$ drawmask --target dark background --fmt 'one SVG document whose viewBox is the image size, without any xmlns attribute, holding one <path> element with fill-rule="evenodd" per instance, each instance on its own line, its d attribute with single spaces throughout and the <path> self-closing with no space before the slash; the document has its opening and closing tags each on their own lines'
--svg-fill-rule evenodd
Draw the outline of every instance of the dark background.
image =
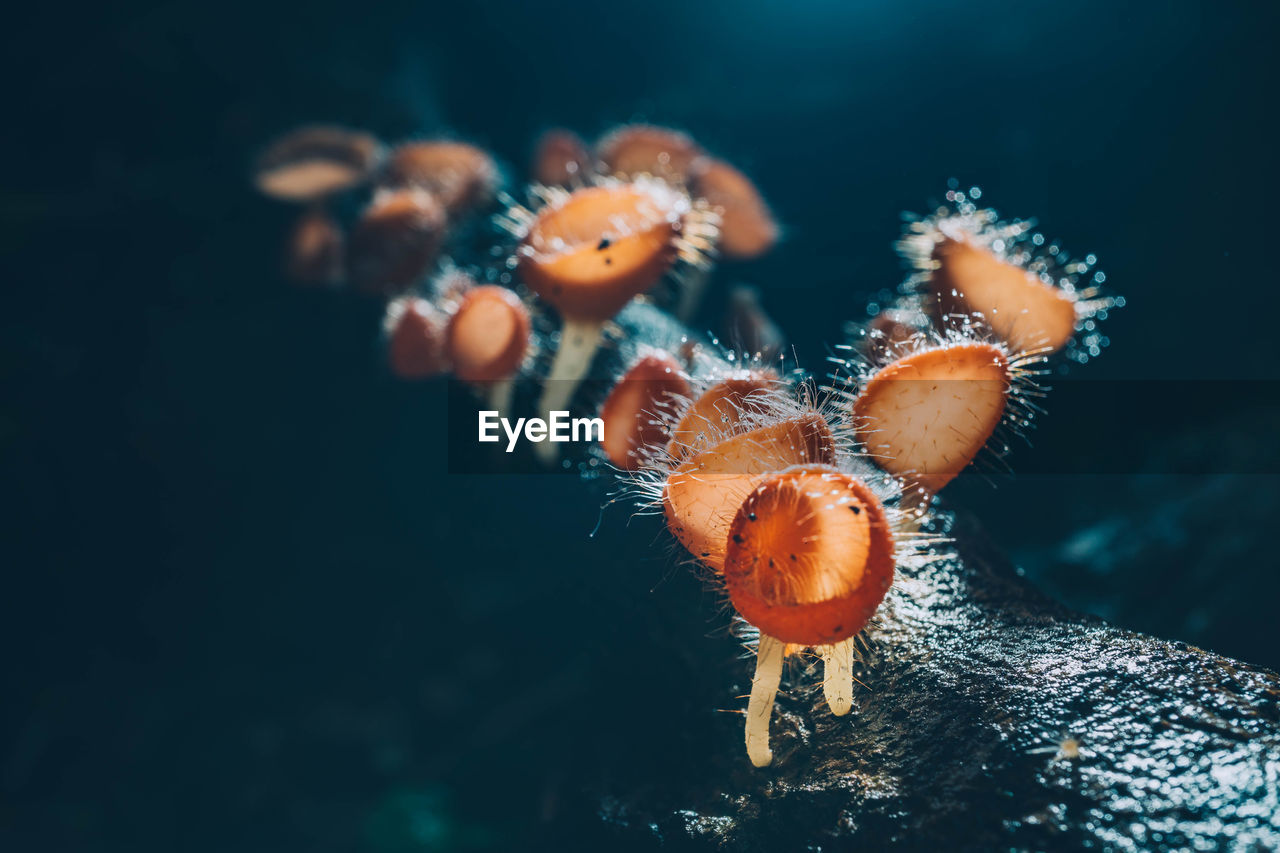
<svg viewBox="0 0 1280 853">
<path fill-rule="evenodd" d="M 255 149 L 279 132 L 315 119 L 353 124 L 387 139 L 451 132 L 485 145 L 520 176 L 537 133 L 558 124 L 589 134 L 637 118 L 683 127 L 755 177 L 788 229 L 785 243 L 763 261 L 721 269 L 709 305 L 732 281 L 752 281 L 811 369 L 874 293 L 902 277 L 891 247 L 901 210 L 923 211 L 954 176 L 1008 216 L 1035 216 L 1070 249 L 1093 253 L 1128 306 L 1109 320 L 1110 350 L 1072 375 L 1079 380 L 1280 380 L 1275 341 L 1274 3 L 916 3 L 812 1 L 791 3 L 166 5 L 22 11 L 0 33 L 6 101 L 0 205 L 2 275 L 0 436 L 3 698 L 0 702 L 0 849 L 343 850 L 513 849 L 569 813 L 593 813 L 592 792 L 634 725 L 668 730 L 678 749 L 681 715 L 708 714 L 704 685 L 656 698 L 647 685 L 681 644 L 732 647 L 712 595 L 676 563 L 654 523 L 613 508 L 591 539 L 604 493 L 567 477 L 445 476 L 441 387 L 399 384 L 384 373 L 376 340 L 381 307 L 348 295 L 295 290 L 279 278 L 279 245 L 292 211 L 254 195 L 246 177 Z M 990 485 L 975 479 L 949 489 L 950 505 L 973 512 L 1037 583 L 1078 608 L 1270 667 L 1280 666 L 1273 614 L 1280 487 L 1275 472 L 1275 410 L 1247 405 L 1262 386 L 1221 381 L 1167 386 L 1183 398 L 1148 418 L 1098 405 L 1054 408 L 1011 462 L 1043 472 Z M 1119 434 L 1141 451 L 1113 468 L 1086 464 Z M 1073 448 L 1087 462 L 1069 474 L 1044 461 L 1055 448 Z M 677 627 L 690 609 L 702 609 L 705 634 Z M 636 756 L 661 784 L 663 756 Z"/>
</svg>

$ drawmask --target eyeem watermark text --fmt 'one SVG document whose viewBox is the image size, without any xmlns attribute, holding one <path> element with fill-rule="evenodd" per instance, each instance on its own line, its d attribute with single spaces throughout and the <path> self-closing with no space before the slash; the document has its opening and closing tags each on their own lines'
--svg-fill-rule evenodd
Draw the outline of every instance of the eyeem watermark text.
<svg viewBox="0 0 1280 853">
<path fill-rule="evenodd" d="M 604 425 L 602 418 L 569 418 L 569 411 L 551 411 L 548 420 L 540 418 L 519 418 L 513 423 L 495 410 L 481 410 L 478 414 L 479 425 L 478 438 L 480 442 L 492 443 L 501 441 L 499 430 L 505 433 L 507 440 L 506 452 L 511 453 L 522 436 L 527 441 L 538 443 L 545 441 L 560 442 L 603 441 Z"/>
</svg>

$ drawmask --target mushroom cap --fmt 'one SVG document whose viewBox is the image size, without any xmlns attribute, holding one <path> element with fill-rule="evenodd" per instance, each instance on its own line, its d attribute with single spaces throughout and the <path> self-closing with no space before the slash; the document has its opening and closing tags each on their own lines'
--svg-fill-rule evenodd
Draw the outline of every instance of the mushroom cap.
<svg viewBox="0 0 1280 853">
<path fill-rule="evenodd" d="M 854 400 L 853 413 L 858 422 L 857 438 L 881 467 L 895 475 L 907 477 L 932 492 L 938 492 L 976 457 L 1004 417 L 1012 379 L 1010 363 L 1002 347 L 989 343 L 969 342 L 940 346 L 897 359 L 874 374 Z"/>
<path fill-rule="evenodd" d="M 610 184 L 577 189 L 560 203 L 546 207 L 536 217 L 518 251 L 519 272 L 526 283 L 568 318 L 603 321 L 615 316 L 630 300 L 654 286 L 677 259 L 676 239 L 690 205 L 687 196 L 658 182 Z"/>
<path fill-rule="evenodd" d="M 312 209 L 301 216 L 288 238 L 285 261 L 286 272 L 293 280 L 305 284 L 334 285 L 342 280 L 344 272 L 344 236 L 338 223 L 323 209 Z"/>
<path fill-rule="evenodd" d="M 628 177 L 647 174 L 680 184 L 685 184 L 706 152 L 687 134 L 673 129 L 643 124 L 622 125 L 608 133 L 597 142 L 597 153 L 608 173 Z"/>
<path fill-rule="evenodd" d="M 403 144 L 391 151 L 380 178 L 382 185 L 390 187 L 419 187 L 433 194 L 444 207 L 450 217 L 458 217 L 489 202 L 500 183 L 500 173 L 492 157 L 477 146 L 455 141 L 424 141 Z"/>
<path fill-rule="evenodd" d="M 705 159 L 696 170 L 691 181 L 691 190 L 694 195 L 702 198 L 719 211 L 721 215 L 719 248 L 728 258 L 749 259 L 763 255 L 777 243 L 781 231 L 767 204 L 750 178 L 726 162 L 716 159 Z"/>
<path fill-rule="evenodd" d="M 536 182 L 550 186 L 566 186 L 582 180 L 592 172 L 592 157 L 584 141 L 574 132 L 562 129 L 552 129 L 542 135 L 535 149 L 532 172 Z"/>
<path fill-rule="evenodd" d="M 730 526 L 723 576 L 732 603 L 742 617 L 765 634 L 790 644 L 809 646 L 831 645 L 853 636 L 865 627 L 891 586 L 894 568 L 893 534 L 881 503 L 864 482 L 828 465 L 802 465 L 768 475 L 741 504 Z"/>
<path fill-rule="evenodd" d="M 1075 332 L 1076 319 L 1075 302 L 1071 294 L 1044 282 L 1022 267 L 999 258 L 991 251 L 961 240 L 947 238 L 934 248 L 933 258 L 937 265 L 930 277 L 930 286 L 942 314 L 980 315 L 993 331 L 1015 351 L 1022 352 L 1046 348 L 1054 352 L 1065 346 Z"/>
<path fill-rule="evenodd" d="M 805 413 L 792 418 L 736 435 L 690 456 L 669 474 L 664 487 L 663 504 L 668 527 L 685 548 L 702 562 L 717 572 L 722 569 L 730 526 L 739 506 L 757 485 L 773 472 L 801 464 L 834 462 L 836 454 L 834 437 L 826 421 L 817 413 Z"/>
<path fill-rule="evenodd" d="M 443 241 L 446 222 L 444 209 L 433 196 L 421 189 L 381 190 L 363 213 L 351 233 L 349 263 L 352 280 L 363 291 L 374 293 L 394 293 L 412 284 L 425 275 L 435 261 Z"/>
<path fill-rule="evenodd" d="M 446 317 L 428 301 L 418 298 L 405 298 L 394 301 L 388 310 L 389 337 L 388 346 L 388 360 L 391 371 L 401 378 L 410 380 L 427 378 L 447 372 L 449 364 L 445 348 Z"/>
<path fill-rule="evenodd" d="M 672 459 L 681 459 L 689 453 L 702 449 L 707 444 L 730 434 L 744 414 L 763 414 L 767 409 L 767 396 L 777 386 L 778 377 L 770 371 L 745 371 L 741 374 L 727 378 L 706 389 L 684 412 L 671 432 L 668 451 Z"/>
<path fill-rule="evenodd" d="M 679 362 L 666 352 L 654 352 L 641 357 L 612 388 L 601 409 L 604 431 L 602 447 L 610 461 L 622 470 L 635 470 L 640 464 L 639 453 L 645 448 L 662 446 L 667 440 L 670 423 L 662 416 L 664 407 L 669 407 L 674 397 L 688 396 L 691 386 Z"/>
<path fill-rule="evenodd" d="M 317 125 L 299 128 L 274 140 L 260 155 L 255 170 L 255 184 L 262 193 L 277 199 L 293 202 L 315 201 L 359 185 L 369 177 L 376 167 L 383 152 L 381 144 L 369 134 L 336 126 Z"/>
<path fill-rule="evenodd" d="M 508 289 L 493 285 L 482 285 L 471 289 L 463 297 L 448 326 L 447 349 L 455 374 L 459 379 L 470 382 L 496 381 L 510 378 L 520 366 L 529 347 L 531 328 L 529 312 L 517 296 Z"/>
</svg>

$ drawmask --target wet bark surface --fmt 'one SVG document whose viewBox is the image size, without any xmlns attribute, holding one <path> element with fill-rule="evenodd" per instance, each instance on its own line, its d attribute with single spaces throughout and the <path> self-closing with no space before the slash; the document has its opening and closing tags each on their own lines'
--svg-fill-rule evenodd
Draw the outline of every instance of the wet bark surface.
<svg viewBox="0 0 1280 853">
<path fill-rule="evenodd" d="M 752 770 L 741 745 L 718 737 L 683 739 L 683 771 L 660 785 L 633 786 L 618 779 L 601 791 L 599 821 L 636 848 L 784 850 L 902 847 L 954 848 L 1091 846 L 1112 849 L 1262 847 L 1280 846 L 1280 676 L 1180 643 L 1142 636 L 1066 610 L 1043 596 L 986 545 L 972 522 L 954 525 L 960 558 L 899 575 L 872 632 L 852 715 L 832 717 L 819 692 L 820 665 L 807 674 L 803 662 L 792 662 L 772 725 L 774 764 L 764 770 Z M 752 666 L 745 660 L 720 674 L 735 682 L 723 695 L 724 708 L 743 706 Z"/>
</svg>

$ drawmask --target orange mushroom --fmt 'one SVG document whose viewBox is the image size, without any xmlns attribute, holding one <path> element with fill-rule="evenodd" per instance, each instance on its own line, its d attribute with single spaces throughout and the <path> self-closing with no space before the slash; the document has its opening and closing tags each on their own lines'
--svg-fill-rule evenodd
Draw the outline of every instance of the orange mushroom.
<svg viewBox="0 0 1280 853">
<path fill-rule="evenodd" d="M 750 259 L 764 254 L 776 244 L 781 231 L 768 206 L 752 181 L 744 174 L 726 162 L 716 159 L 703 160 L 692 177 L 691 190 L 693 195 L 703 198 L 721 213 L 719 249 L 728 257 L 738 259 Z"/>
<path fill-rule="evenodd" d="M 636 296 L 654 286 L 677 258 L 676 238 L 683 226 L 683 217 L 690 209 L 689 197 L 657 181 L 640 181 L 587 187 L 561 195 L 534 217 L 518 249 L 518 269 L 525 282 L 541 297 L 556 307 L 563 319 L 558 348 L 539 406 L 544 413 L 565 409 L 599 347 L 603 325 Z"/>
<path fill-rule="evenodd" d="M 972 461 L 1004 418 L 1015 372 L 1005 351 L 994 343 L 962 342 L 941 345 L 899 358 L 875 373 L 863 386 L 853 403 L 858 440 L 885 470 L 897 476 L 908 476 L 928 491 L 937 493 Z"/>
<path fill-rule="evenodd" d="M 814 463 L 830 464 L 835 461 L 836 446 L 833 434 L 825 419 L 815 412 L 807 412 L 784 420 L 735 435 L 690 455 L 667 476 L 663 491 L 663 505 L 668 527 L 685 548 L 701 562 L 717 572 L 722 571 L 730 525 L 738 508 L 750 492 L 771 473 L 794 465 Z"/>
<path fill-rule="evenodd" d="M 314 208 L 300 217 L 287 242 L 285 265 L 289 277 L 304 284 L 336 285 L 342 280 L 344 268 L 344 238 L 338 223 L 322 208 Z"/>
<path fill-rule="evenodd" d="M 1076 328 L 1076 306 L 1072 294 L 1044 282 L 1019 265 L 1003 260 L 990 250 L 965 241 L 947 238 L 939 242 L 932 253 L 937 266 L 928 280 L 942 315 L 957 314 L 981 316 L 987 325 L 1015 352 L 1060 350 L 1071 340 Z"/>
<path fill-rule="evenodd" d="M 511 290 L 498 286 L 486 285 L 472 288 L 465 293 L 448 326 L 447 349 L 456 377 L 467 382 L 496 382 L 510 379 L 522 362 L 529 347 L 531 324 L 528 309 Z"/>
<path fill-rule="evenodd" d="M 380 179 L 385 186 L 401 188 L 416 187 L 426 190 L 438 199 L 452 219 L 489 202 L 499 183 L 499 171 L 491 156 L 482 149 L 466 143 L 443 141 L 412 142 L 398 147 L 390 154 Z"/>
<path fill-rule="evenodd" d="M 761 414 L 768 410 L 769 394 L 778 387 L 778 377 L 770 371 L 744 371 L 713 384 L 697 397 L 684 412 L 673 429 L 668 444 L 668 453 L 673 460 L 681 460 L 689 452 L 702 450 L 707 443 L 718 441 L 731 434 L 744 415 Z"/>
<path fill-rule="evenodd" d="M 255 172 L 255 184 L 261 192 L 276 199 L 294 202 L 316 201 L 363 183 L 375 168 L 382 154 L 382 145 L 372 135 L 335 126 L 310 126 L 298 129 L 275 140 L 260 155 Z"/>
<path fill-rule="evenodd" d="M 602 137 L 597 144 L 597 154 L 609 173 L 624 177 L 634 177 L 646 174 L 683 185 L 705 155 L 703 149 L 687 134 L 668 128 L 639 124 L 621 126 Z"/>
<path fill-rule="evenodd" d="M 424 275 L 435 261 L 443 240 L 445 223 L 444 210 L 435 198 L 421 189 L 404 189 L 380 191 L 356 224 L 350 239 L 350 274 L 355 284 L 366 292 L 393 293 L 414 283 Z"/>
<path fill-rule="evenodd" d="M 533 161 L 533 175 L 536 181 L 547 186 L 567 186 L 579 184 L 592 172 L 592 157 L 582 139 L 571 131 L 556 129 L 545 132 L 537 144 Z"/>
<path fill-rule="evenodd" d="M 388 307 L 385 323 L 389 335 L 388 350 L 389 367 L 400 378 L 412 380 L 432 377 L 447 372 L 449 365 L 445 344 L 447 319 L 444 314 L 426 300 L 414 297 L 404 297 L 391 302 Z"/>
<path fill-rule="evenodd" d="M 661 447 L 667 440 L 671 423 L 663 416 L 676 398 L 690 394 L 691 386 L 680 365 L 670 354 L 655 351 L 640 358 L 613 387 L 601 409 L 601 418 L 604 423 L 602 447 L 610 461 L 621 470 L 634 470 L 640 466 L 641 454 L 649 448 Z"/>
<path fill-rule="evenodd" d="M 850 682 L 848 641 L 866 626 L 891 586 L 894 570 L 894 538 L 886 513 L 877 496 L 860 480 L 827 465 L 803 465 L 772 474 L 744 499 L 731 524 L 723 574 L 731 602 L 742 617 L 761 631 L 757 667 L 747 714 L 746 745 L 752 764 L 765 767 L 773 758 L 768 743 L 768 723 L 781 672 L 782 647 L 787 643 L 825 648 L 829 702 L 838 716 L 849 712 L 852 701 L 843 687 Z"/>
</svg>

